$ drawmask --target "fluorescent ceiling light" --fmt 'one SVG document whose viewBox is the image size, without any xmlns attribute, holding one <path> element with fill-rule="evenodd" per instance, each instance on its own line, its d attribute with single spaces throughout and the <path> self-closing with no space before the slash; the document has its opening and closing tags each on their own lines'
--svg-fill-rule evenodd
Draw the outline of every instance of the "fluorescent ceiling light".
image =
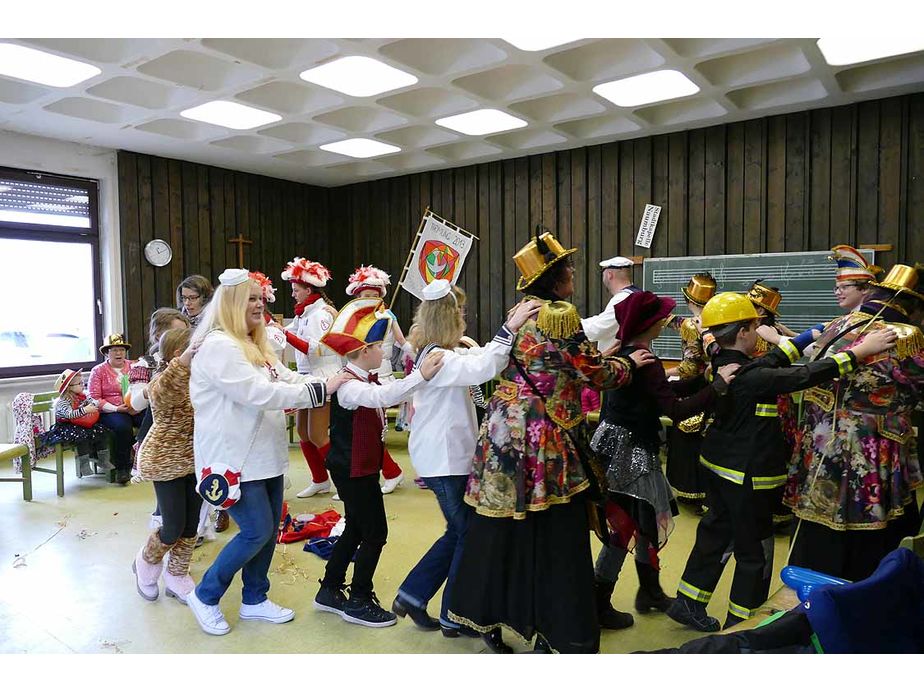
<svg viewBox="0 0 924 693">
<path fill-rule="evenodd" d="M 267 111 L 224 100 L 215 100 L 183 111 L 179 114 L 186 118 L 239 130 L 245 130 L 282 120 L 281 116 Z"/>
<path fill-rule="evenodd" d="M 415 84 L 419 81 L 414 75 L 397 69 L 375 59 L 359 56 L 351 56 L 338 59 L 305 71 L 299 75 L 301 79 L 351 96 L 360 97 L 372 96 Z"/>
<path fill-rule="evenodd" d="M 364 138 L 354 138 L 322 145 L 319 149 L 345 155 L 350 157 L 363 159 L 401 151 L 399 147 L 387 144 L 370 139 Z"/>
<path fill-rule="evenodd" d="M 496 109 L 480 109 L 466 113 L 439 119 L 435 121 L 437 125 L 469 135 L 485 135 L 525 127 L 528 122 Z"/>
<path fill-rule="evenodd" d="M 539 51 L 573 42 L 579 40 L 579 37 L 566 37 L 557 38 L 545 37 L 540 35 L 518 38 L 503 38 L 503 40 L 513 45 L 520 50 L 529 51 Z"/>
<path fill-rule="evenodd" d="M 834 66 L 853 64 L 924 50 L 924 37 L 893 37 L 850 37 L 822 38 L 818 39 L 817 44 L 827 63 Z"/>
<path fill-rule="evenodd" d="M 6 192 L 11 190 L 12 189 L 11 186 L 4 185 L 0 185 L 0 192 Z"/>
<path fill-rule="evenodd" d="M 86 195 L 73 195 L 66 198 L 65 197 L 65 201 L 68 202 L 86 204 L 89 202 L 89 197 Z"/>
<path fill-rule="evenodd" d="M 619 106 L 630 107 L 687 96 L 699 92 L 699 87 L 680 72 L 675 70 L 662 70 L 600 84 L 592 88 L 595 93 Z"/>
<path fill-rule="evenodd" d="M 62 57 L 34 49 L 8 43 L 0 43 L 0 74 L 53 87 L 70 87 L 102 73 L 100 69 L 93 65 Z"/>
</svg>

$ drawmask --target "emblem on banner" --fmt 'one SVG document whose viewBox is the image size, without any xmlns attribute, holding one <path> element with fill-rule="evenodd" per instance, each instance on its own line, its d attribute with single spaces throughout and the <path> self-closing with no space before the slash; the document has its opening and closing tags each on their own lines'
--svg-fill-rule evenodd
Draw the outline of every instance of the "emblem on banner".
<svg viewBox="0 0 924 693">
<path fill-rule="evenodd" d="M 457 251 L 444 242 L 435 240 L 428 240 L 424 244 L 419 257 L 419 269 L 421 277 L 424 278 L 425 283 L 429 283 L 437 279 L 445 279 L 452 281 L 455 276 L 456 270 L 459 263 L 460 255 Z"/>
</svg>

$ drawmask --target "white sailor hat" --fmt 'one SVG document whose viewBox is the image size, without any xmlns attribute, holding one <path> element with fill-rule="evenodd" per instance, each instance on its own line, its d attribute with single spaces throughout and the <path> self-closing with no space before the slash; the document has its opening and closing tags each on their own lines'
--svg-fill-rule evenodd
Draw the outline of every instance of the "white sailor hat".
<svg viewBox="0 0 924 693">
<path fill-rule="evenodd" d="M 450 293 L 452 285 L 448 280 L 442 279 L 435 279 L 425 286 L 422 290 L 422 294 L 423 300 L 431 301 L 441 299 Z"/>
<path fill-rule="evenodd" d="M 612 269 L 633 267 L 635 263 L 631 259 L 621 256 L 617 256 L 601 262 L 600 261 L 599 266 L 604 269 L 614 268 Z"/>
</svg>

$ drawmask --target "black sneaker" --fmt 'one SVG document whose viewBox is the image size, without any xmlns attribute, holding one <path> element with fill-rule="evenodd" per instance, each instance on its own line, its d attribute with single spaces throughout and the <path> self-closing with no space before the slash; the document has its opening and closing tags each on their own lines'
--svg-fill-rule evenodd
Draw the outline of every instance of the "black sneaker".
<svg viewBox="0 0 924 693">
<path fill-rule="evenodd" d="M 395 614 L 382 608 L 373 592 L 370 596 L 366 597 L 351 595 L 344 605 L 341 615 L 342 619 L 348 622 L 374 628 L 390 627 L 396 624 L 397 618 Z"/>
<path fill-rule="evenodd" d="M 708 615 L 705 607 L 702 603 L 691 600 L 679 594 L 673 601 L 665 613 L 673 620 L 702 632 L 719 632 L 720 624 L 718 620 Z"/>
<path fill-rule="evenodd" d="M 316 610 L 334 613 L 342 616 L 345 603 L 347 599 L 342 588 L 333 588 L 322 585 L 313 601 L 313 605 Z"/>
</svg>

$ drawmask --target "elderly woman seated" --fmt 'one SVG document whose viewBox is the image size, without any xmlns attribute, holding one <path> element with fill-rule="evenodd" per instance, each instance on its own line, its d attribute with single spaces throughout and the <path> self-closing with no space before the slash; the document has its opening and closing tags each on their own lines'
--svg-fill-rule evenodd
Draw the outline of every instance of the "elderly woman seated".
<svg viewBox="0 0 924 693">
<path fill-rule="evenodd" d="M 124 485 L 130 480 L 131 464 L 131 449 L 134 441 L 133 428 L 141 424 L 142 414 L 131 409 L 124 400 L 129 388 L 129 375 L 131 363 L 127 358 L 131 344 L 127 343 L 121 334 L 111 334 L 105 339 L 100 351 L 105 358 L 104 362 L 95 366 L 90 373 L 88 388 L 91 397 L 99 403 L 100 413 L 100 423 L 112 431 L 114 440 L 114 452 L 112 462 L 116 470 L 115 482 Z"/>
</svg>

